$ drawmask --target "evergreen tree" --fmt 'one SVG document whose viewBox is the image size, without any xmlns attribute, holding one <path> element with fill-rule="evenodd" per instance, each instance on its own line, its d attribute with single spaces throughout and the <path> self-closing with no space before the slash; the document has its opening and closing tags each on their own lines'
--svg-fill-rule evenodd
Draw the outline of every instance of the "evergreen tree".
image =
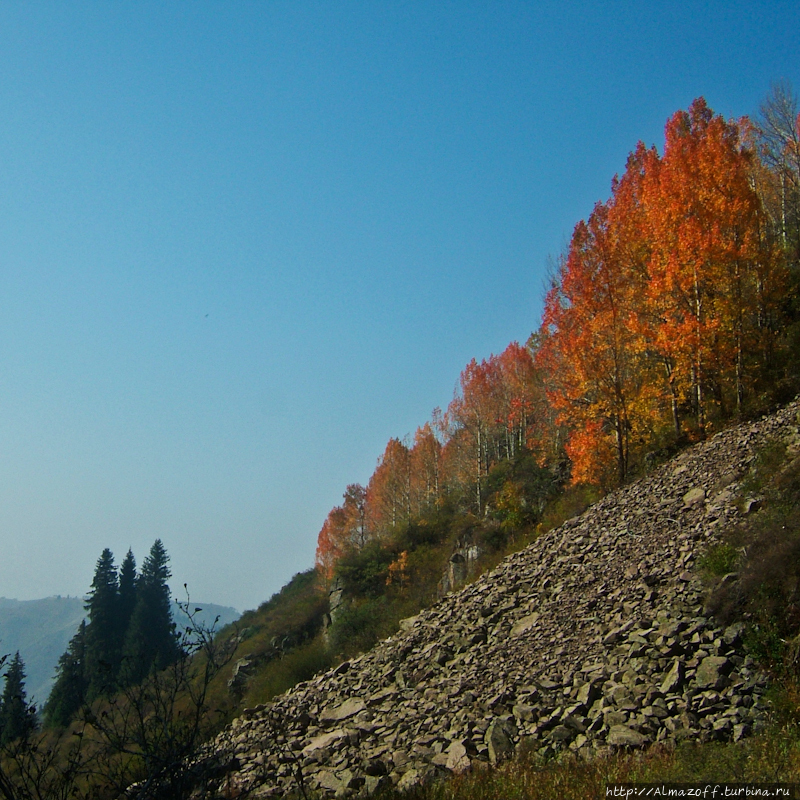
<svg viewBox="0 0 800 800">
<path fill-rule="evenodd" d="M 119 591 L 117 571 L 113 561 L 113 553 L 106 547 L 98 560 L 88 601 L 85 606 L 90 620 L 85 633 L 85 674 L 88 682 L 87 699 L 90 700 L 114 690 L 121 657 L 121 646 L 123 633 L 120 628 Z"/>
<path fill-rule="evenodd" d="M 137 581 L 136 562 L 132 551 L 130 547 L 119 569 L 119 622 L 121 637 L 123 642 L 132 617 L 136 602 L 136 585 Z"/>
<path fill-rule="evenodd" d="M 56 680 L 44 708 L 45 719 L 48 725 L 67 726 L 86 700 L 87 684 L 85 669 L 86 622 L 82 621 L 77 632 L 71 640 L 65 653 L 60 657 L 56 672 Z"/>
<path fill-rule="evenodd" d="M 25 678 L 24 665 L 18 650 L 5 674 L 5 686 L 0 707 L 0 743 L 5 744 L 26 737 L 34 730 L 36 725 L 35 708 L 27 704 L 24 683 Z"/>
<path fill-rule="evenodd" d="M 170 593 L 167 581 L 172 576 L 168 566 L 169 558 L 159 538 L 154 543 L 144 563 L 137 583 L 136 602 L 126 636 L 123 654 L 123 664 L 120 674 L 123 685 L 137 683 L 153 669 L 162 669 L 175 661 L 181 654 L 171 612 Z"/>
</svg>

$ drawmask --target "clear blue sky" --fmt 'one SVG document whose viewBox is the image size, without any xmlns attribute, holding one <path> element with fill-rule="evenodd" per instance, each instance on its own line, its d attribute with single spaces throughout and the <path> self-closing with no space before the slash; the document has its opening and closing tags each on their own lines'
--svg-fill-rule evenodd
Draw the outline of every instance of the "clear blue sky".
<svg viewBox="0 0 800 800">
<path fill-rule="evenodd" d="M 559 253 L 577 221 L 609 194 L 610 183 L 639 139 L 660 146 L 665 119 L 700 95 L 725 117 L 754 113 L 774 81 L 785 78 L 800 90 L 800 5 L 795 2 L 575 3 L 555 2 L 66 2 L 4 3 L 0 15 L 0 595 L 22 599 L 87 592 L 98 555 L 108 545 L 120 559 L 131 545 L 140 562 L 159 536 L 172 557 L 173 590 L 186 581 L 194 598 L 252 609 L 313 561 L 317 532 L 348 483 L 367 481 L 389 437 L 407 435 L 450 399 L 463 365 L 526 338 L 538 324 L 548 257 Z"/>
</svg>

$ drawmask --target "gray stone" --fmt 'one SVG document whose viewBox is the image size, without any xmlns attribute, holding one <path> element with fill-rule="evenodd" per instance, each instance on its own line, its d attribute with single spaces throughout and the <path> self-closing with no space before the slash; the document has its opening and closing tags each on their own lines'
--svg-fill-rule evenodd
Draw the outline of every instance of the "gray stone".
<svg viewBox="0 0 800 800">
<path fill-rule="evenodd" d="M 309 755 L 317 750 L 324 749 L 341 740 L 346 739 L 348 735 L 346 730 L 342 729 L 338 729 L 314 738 L 302 750 L 302 755 Z"/>
<path fill-rule="evenodd" d="M 756 512 L 760 510 L 763 503 L 763 499 L 759 497 L 749 497 L 744 500 L 742 504 L 742 513 L 746 516 Z"/>
<path fill-rule="evenodd" d="M 697 669 L 695 680 L 698 687 L 702 689 L 705 688 L 716 689 L 723 688 L 725 681 L 724 677 L 730 669 L 732 665 L 728 658 L 721 656 L 708 656 L 701 661 Z"/>
<path fill-rule="evenodd" d="M 683 684 L 685 679 L 683 662 L 676 658 L 673 663 L 672 667 L 665 677 L 660 687 L 660 691 L 665 694 L 675 693 Z"/>
<path fill-rule="evenodd" d="M 496 764 L 513 753 L 513 745 L 510 738 L 508 728 L 502 720 L 496 718 L 492 721 L 487 730 L 484 739 L 486 745 L 488 749 L 489 760 L 492 764 Z"/>
<path fill-rule="evenodd" d="M 512 707 L 512 712 L 515 717 L 516 718 L 523 722 L 533 722 L 536 718 L 536 712 L 535 707 L 523 704 L 518 704 Z"/>
<path fill-rule="evenodd" d="M 329 771 L 323 771 L 317 774 L 316 779 L 319 787 L 334 793 L 342 789 L 344 785 L 341 779 L 333 773 Z"/>
<path fill-rule="evenodd" d="M 607 742 L 611 745 L 619 747 L 640 747 L 644 745 L 646 741 L 645 737 L 640 733 L 625 725 L 615 725 L 610 728 L 607 738 Z"/>
<path fill-rule="evenodd" d="M 471 765 L 467 749 L 462 741 L 454 741 L 449 746 L 444 754 L 446 756 L 445 767 L 452 772 L 459 774 L 468 771 Z"/>
<path fill-rule="evenodd" d="M 733 736 L 732 736 L 734 743 L 739 741 L 750 734 L 752 730 L 750 725 L 746 723 L 738 723 L 733 726 Z"/>
<path fill-rule="evenodd" d="M 557 726 L 551 731 L 550 736 L 554 742 L 562 743 L 572 740 L 576 733 L 576 730 L 564 724 L 562 724 Z"/>
<path fill-rule="evenodd" d="M 422 783 L 422 773 L 416 769 L 413 768 L 404 773 L 396 787 L 401 791 L 406 791 Z"/>
<path fill-rule="evenodd" d="M 705 500 L 706 495 L 705 490 L 700 487 L 695 487 L 688 491 L 683 497 L 683 502 L 684 508 L 691 508 L 700 504 Z"/>
<path fill-rule="evenodd" d="M 368 775 L 365 779 L 364 788 L 364 792 L 369 796 L 373 795 L 380 789 L 389 784 L 389 779 L 385 776 L 376 776 Z"/>
<path fill-rule="evenodd" d="M 511 629 L 510 636 L 514 637 L 519 636 L 525 632 L 535 627 L 539 621 L 540 615 L 538 612 L 532 614 L 525 617 L 516 623 Z"/>
<path fill-rule="evenodd" d="M 350 698 L 336 707 L 330 707 L 325 709 L 320 716 L 321 722 L 332 722 L 344 720 L 357 714 L 366 708 L 366 704 L 362 698 Z"/>
<path fill-rule="evenodd" d="M 724 630 L 723 639 L 728 646 L 733 647 L 741 644 L 742 638 L 744 631 L 744 625 L 741 623 L 735 623 Z"/>
<path fill-rule="evenodd" d="M 600 696 L 601 690 L 596 682 L 585 682 L 580 688 L 577 694 L 577 701 L 589 707 Z"/>
</svg>

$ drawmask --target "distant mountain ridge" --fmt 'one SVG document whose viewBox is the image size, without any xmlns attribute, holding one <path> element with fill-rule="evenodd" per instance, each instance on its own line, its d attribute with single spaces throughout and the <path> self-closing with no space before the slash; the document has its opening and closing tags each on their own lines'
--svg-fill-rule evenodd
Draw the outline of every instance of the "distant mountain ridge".
<svg viewBox="0 0 800 800">
<path fill-rule="evenodd" d="M 25 601 L 0 597 L 0 654 L 14 654 L 18 649 L 25 664 L 27 697 L 39 706 L 43 704 L 50 692 L 57 663 L 85 615 L 85 598 L 59 595 L 35 600 Z M 235 609 L 210 603 L 192 602 L 192 608 L 200 608 L 196 621 L 210 627 L 219 615 L 218 629 L 238 619 L 241 613 Z M 180 629 L 183 613 L 173 602 L 173 618 Z"/>
</svg>

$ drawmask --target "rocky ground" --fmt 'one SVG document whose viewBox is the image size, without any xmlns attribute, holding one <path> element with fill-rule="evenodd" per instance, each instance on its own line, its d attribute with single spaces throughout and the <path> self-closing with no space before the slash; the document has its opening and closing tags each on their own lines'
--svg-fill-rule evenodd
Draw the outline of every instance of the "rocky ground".
<svg viewBox="0 0 800 800">
<path fill-rule="evenodd" d="M 687 451 L 642 480 L 609 495 L 578 518 L 569 520 L 473 583 L 403 624 L 402 630 L 361 657 L 297 686 L 271 704 L 246 711 L 213 744 L 225 773 L 206 788 L 232 798 L 247 791 L 250 797 L 280 796 L 304 788 L 342 796 L 370 794 L 387 781 L 404 788 L 436 774 L 462 771 L 481 762 L 497 762 L 522 745 L 549 755 L 565 748 L 590 756 L 616 748 L 679 740 L 738 740 L 757 728 L 764 718 L 766 680 L 743 650 L 739 627 L 721 628 L 703 612 L 704 590 L 694 566 L 699 555 L 744 512 L 739 485 L 759 447 L 774 437 L 798 442 L 798 403 L 760 421 L 730 429 Z"/>
</svg>

